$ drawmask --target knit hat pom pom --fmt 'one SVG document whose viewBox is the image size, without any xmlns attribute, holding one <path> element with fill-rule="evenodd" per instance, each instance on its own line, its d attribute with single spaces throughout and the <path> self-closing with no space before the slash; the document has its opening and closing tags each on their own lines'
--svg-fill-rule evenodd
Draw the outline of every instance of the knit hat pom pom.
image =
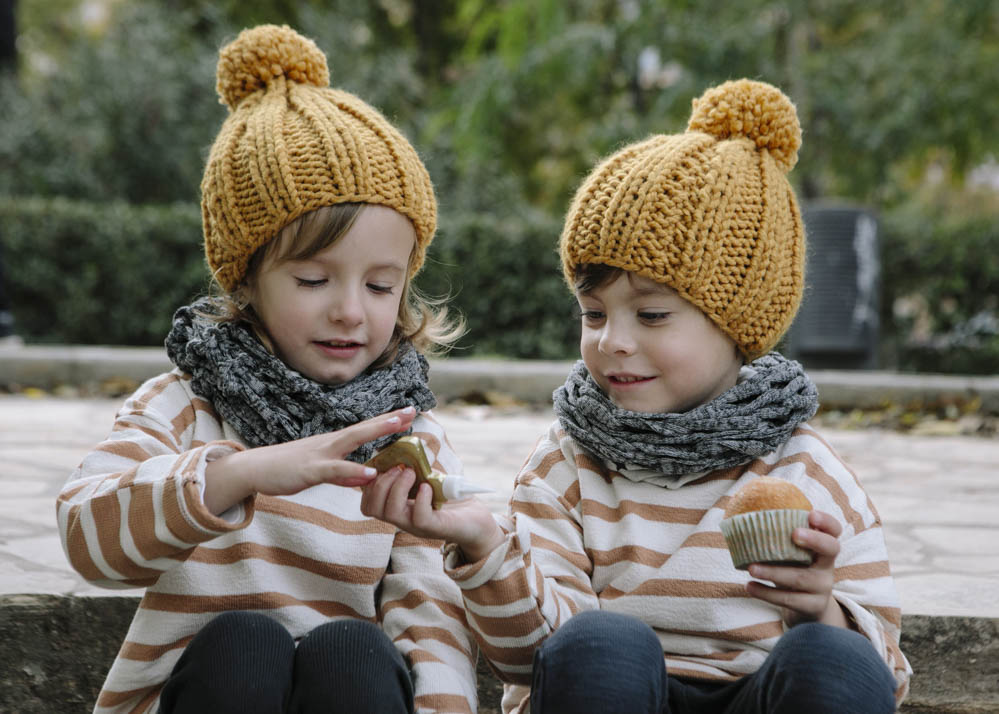
<svg viewBox="0 0 999 714">
<path fill-rule="evenodd" d="M 688 131 L 700 131 L 711 135 L 720 140 L 742 137 L 752 140 L 758 149 L 766 149 L 784 172 L 790 171 L 797 161 L 797 152 L 801 144 L 801 130 L 795 107 L 788 97 L 775 87 L 765 83 L 743 79 L 727 82 L 708 90 L 698 99 L 693 100 L 693 110 L 688 125 Z"/>
<path fill-rule="evenodd" d="M 221 49 L 217 69 L 217 90 L 222 102 L 232 110 L 247 96 L 266 87 L 281 75 L 294 82 L 322 87 L 329 86 L 330 78 L 325 56 L 315 43 L 299 34 L 287 26 L 262 25 L 241 32 L 236 39 Z"/>
</svg>

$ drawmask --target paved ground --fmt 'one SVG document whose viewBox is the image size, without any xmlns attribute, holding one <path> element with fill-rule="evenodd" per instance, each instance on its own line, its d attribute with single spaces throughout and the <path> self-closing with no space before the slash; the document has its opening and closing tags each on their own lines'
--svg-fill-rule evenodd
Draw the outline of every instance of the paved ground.
<svg viewBox="0 0 999 714">
<path fill-rule="evenodd" d="M 946 436 L 914 436 L 882 431 L 826 430 L 825 435 L 860 475 L 885 522 L 890 555 L 905 614 L 999 616 L 999 439 Z M 56 532 L 54 500 L 62 484 L 83 455 L 107 434 L 120 400 L 41 398 L 0 395 L 0 568 L 0 593 L 121 594 L 139 591 L 107 591 L 88 586 L 66 564 Z M 504 509 L 513 477 L 551 417 L 550 412 L 482 407 L 445 407 L 438 412 L 471 477 L 498 490 L 485 500 L 496 510 Z"/>
</svg>

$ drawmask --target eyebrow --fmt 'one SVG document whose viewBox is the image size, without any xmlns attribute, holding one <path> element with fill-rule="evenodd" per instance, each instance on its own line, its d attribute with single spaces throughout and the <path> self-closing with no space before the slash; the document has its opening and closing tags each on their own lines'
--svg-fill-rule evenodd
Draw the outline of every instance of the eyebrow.
<svg viewBox="0 0 999 714">
<path fill-rule="evenodd" d="M 407 270 L 407 266 L 394 262 L 383 262 L 369 266 L 367 270 L 390 270 L 402 273 Z M 318 259 L 314 255 L 306 258 L 288 259 L 284 262 L 291 264 L 305 264 L 312 263 L 326 265 L 329 261 Z"/>
<path fill-rule="evenodd" d="M 656 295 L 669 296 L 671 293 L 664 287 L 659 285 L 647 287 L 635 287 L 633 284 L 632 288 L 637 295 L 641 296 Z"/>
<path fill-rule="evenodd" d="M 373 270 L 392 270 L 400 272 L 405 272 L 406 268 L 405 266 L 402 266 L 396 263 L 381 263 L 369 267 Z"/>
</svg>

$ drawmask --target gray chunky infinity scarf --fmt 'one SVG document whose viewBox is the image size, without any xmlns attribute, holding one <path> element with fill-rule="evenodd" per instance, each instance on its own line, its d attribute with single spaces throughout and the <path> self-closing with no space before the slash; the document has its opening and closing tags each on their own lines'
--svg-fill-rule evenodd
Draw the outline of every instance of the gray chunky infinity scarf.
<svg viewBox="0 0 999 714">
<path fill-rule="evenodd" d="M 771 452 L 788 440 L 796 427 L 813 416 L 818 406 L 817 389 L 798 362 L 788 360 L 775 351 L 743 367 L 739 383 L 710 402 L 683 413 L 641 413 L 616 407 L 593 380 L 582 361 L 575 364 L 565 383 L 553 393 L 555 412 L 563 428 L 585 449 L 620 466 L 627 464 L 673 476 L 704 472 L 736 466 Z"/>
<path fill-rule="evenodd" d="M 205 318 L 203 314 L 218 314 L 211 299 L 204 298 L 177 310 L 165 343 L 169 358 L 181 369 L 191 374 L 193 390 L 208 400 L 250 446 L 270 445 L 337 430 L 395 409 L 413 405 L 419 412 L 435 407 L 436 400 L 427 384 L 428 362 L 410 343 L 403 343 L 396 360 L 386 367 L 366 372 L 343 384 L 329 385 L 319 383 L 299 374 L 267 350 L 244 323 L 215 321 Z M 360 446 L 346 458 L 356 462 L 366 461 L 375 451 L 404 435 L 398 432 Z"/>
</svg>

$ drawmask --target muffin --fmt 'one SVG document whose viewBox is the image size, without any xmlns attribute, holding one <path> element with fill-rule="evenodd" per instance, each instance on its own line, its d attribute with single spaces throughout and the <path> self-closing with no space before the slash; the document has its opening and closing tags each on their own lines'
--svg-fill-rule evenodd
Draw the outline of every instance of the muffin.
<svg viewBox="0 0 999 714">
<path fill-rule="evenodd" d="M 813 558 L 812 552 L 799 547 L 792 542 L 791 534 L 795 528 L 808 527 L 808 515 L 813 506 L 802 491 L 793 484 L 778 478 L 763 476 L 751 480 L 732 497 L 720 525 L 735 567 L 743 571 L 752 563 L 791 565 L 811 565 Z"/>
</svg>

